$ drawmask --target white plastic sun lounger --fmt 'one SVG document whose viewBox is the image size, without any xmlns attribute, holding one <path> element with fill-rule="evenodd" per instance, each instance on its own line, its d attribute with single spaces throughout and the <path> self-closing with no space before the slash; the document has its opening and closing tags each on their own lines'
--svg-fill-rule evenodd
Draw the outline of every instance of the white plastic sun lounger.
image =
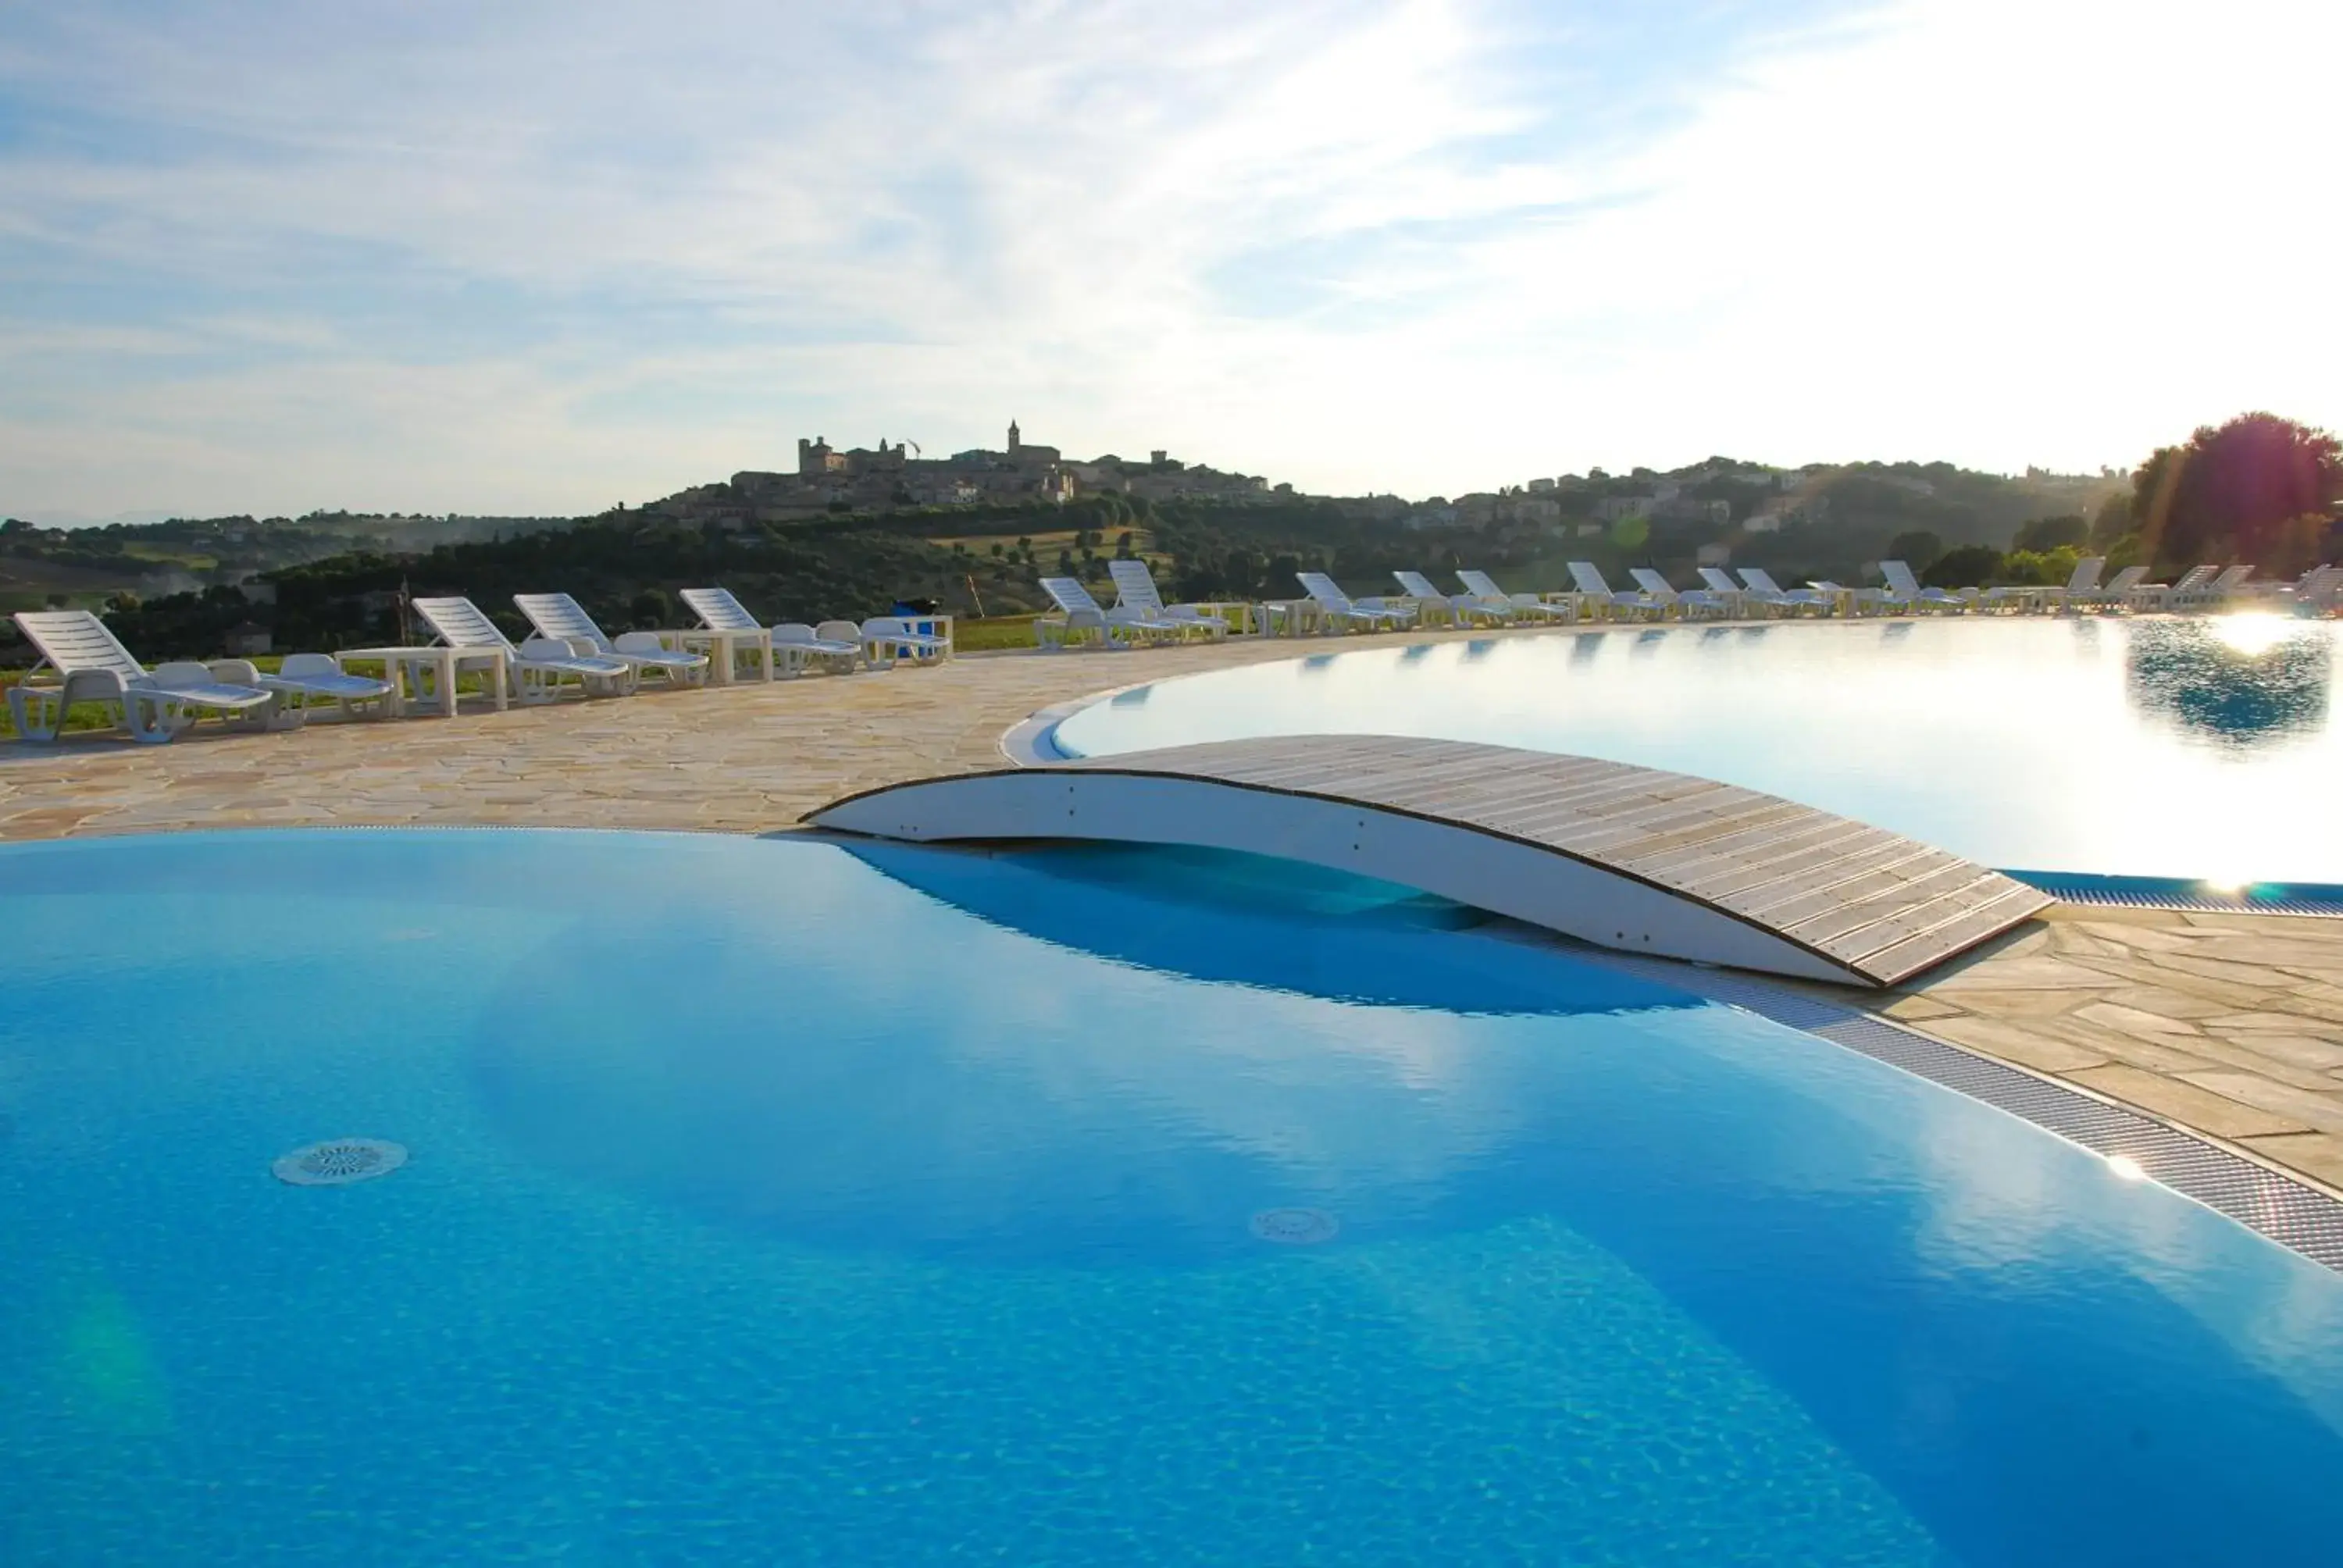
<svg viewBox="0 0 2343 1568">
<path fill-rule="evenodd" d="M 1665 606 L 1673 605 L 1688 618 L 1694 616 L 1724 617 L 1731 611 L 1726 601 L 1706 589 L 1675 590 L 1657 570 L 1653 568 L 1630 568 L 1630 575 L 1645 595 Z"/>
<path fill-rule="evenodd" d="M 2026 611 L 2038 608 L 2063 609 L 2069 601 L 2097 591 L 2105 562 L 2103 557 L 2086 557 L 2077 561 L 2067 583 L 2062 587 L 2012 585 L 1989 589 L 1982 596 L 1981 608 L 1991 608 L 2012 607 Z"/>
<path fill-rule="evenodd" d="M 633 668 L 638 679 L 655 672 L 670 687 L 700 684 L 706 678 L 710 660 L 706 655 L 668 648 L 656 632 L 624 632 L 614 643 L 573 597 L 565 593 L 514 595 L 513 602 L 544 639 L 566 643 L 574 653 L 593 654 L 620 659 Z"/>
<path fill-rule="evenodd" d="M 1101 607 L 1081 580 L 1068 577 L 1044 577 L 1039 581 L 1059 612 L 1058 618 L 1037 619 L 1034 624 L 1037 640 L 1041 646 L 1063 648 L 1078 642 L 1128 648 L 1141 643 L 1184 635 L 1179 629 L 1153 619 L 1134 608 L 1120 607 L 1111 609 Z"/>
<path fill-rule="evenodd" d="M 286 655 L 277 674 L 262 673 L 249 659 L 231 658 L 209 661 L 211 678 L 226 684 L 255 687 L 278 698 L 264 721 L 271 729 L 297 729 L 309 719 L 329 711 L 347 719 L 363 716 L 378 720 L 395 712 L 393 684 L 389 680 L 348 673 L 328 654 L 304 652 Z"/>
<path fill-rule="evenodd" d="M 55 741 L 73 704 L 96 701 L 114 709 L 118 727 L 139 742 L 164 743 L 192 725 L 200 712 L 212 711 L 236 722 L 261 723 L 277 701 L 273 693 L 256 687 L 220 682 L 199 662 L 166 663 L 150 672 L 135 658 L 97 616 L 85 610 L 18 612 L 12 618 L 40 656 L 34 668 L 7 692 L 10 715 L 19 737 L 29 741 Z M 45 671 L 55 677 L 55 684 L 39 678 Z"/>
<path fill-rule="evenodd" d="M 1643 591 L 1614 591 L 1597 566 L 1589 561 L 1571 561 L 1566 564 L 1580 601 L 1602 606 L 1607 615 L 1624 612 L 1657 618 L 1664 614 L 1668 602 Z"/>
<path fill-rule="evenodd" d="M 902 617 L 870 617 L 860 624 L 858 631 L 867 662 L 877 668 L 891 668 L 897 661 L 927 662 L 948 657 L 952 644 L 948 638 L 911 631 Z M 825 637 L 834 635 L 828 629 L 832 623 L 826 623 L 816 629 Z"/>
<path fill-rule="evenodd" d="M 1531 593 L 1507 594 L 1486 571 L 1460 569 L 1454 574 L 1461 585 L 1479 603 L 1489 608 L 1508 610 L 1517 618 L 1566 622 L 1574 618 L 1574 612 L 1570 607 L 1547 603 Z"/>
<path fill-rule="evenodd" d="M 1117 590 L 1117 608 L 1129 610 L 1185 634 L 1199 634 L 1215 640 L 1225 638 L 1229 629 L 1227 620 L 1193 604 L 1165 605 L 1146 561 L 1134 558 L 1119 558 L 1109 560 L 1109 572 Z"/>
<path fill-rule="evenodd" d="M 1708 591 L 1725 600 L 1735 616 L 1745 615 L 1752 594 L 1724 569 L 1716 567 L 1703 567 L 1696 569 Z"/>
<path fill-rule="evenodd" d="M 1413 606 L 1394 606 L 1377 597 L 1352 600 L 1327 574 L 1317 572 L 1296 572 L 1296 579 L 1309 598 L 1317 606 L 1322 623 L 1342 627 L 1362 626 L 1370 630 L 1396 629 L 1412 624 L 1417 616 Z"/>
<path fill-rule="evenodd" d="M 1887 596 L 1878 588 L 1850 588 L 1829 579 L 1810 579 L 1806 586 L 1811 590 L 1823 594 L 1831 601 L 1835 611 L 1841 609 L 1851 615 L 1860 616 L 1883 610 L 1887 607 Z"/>
<path fill-rule="evenodd" d="M 1884 560 L 1879 565 L 1886 588 L 1882 602 L 1890 607 L 1913 609 L 1932 608 L 1941 612 L 1959 613 L 1969 608 L 1975 595 L 1920 585 L 1908 563 L 1901 560 Z"/>
<path fill-rule="evenodd" d="M 679 595 L 702 623 L 700 628 L 685 629 L 677 635 L 685 647 L 705 646 L 710 653 L 710 674 L 716 684 L 729 684 L 734 678 L 739 656 L 744 651 L 754 653 L 760 662 L 763 678 L 769 681 L 774 678 L 774 636 L 727 589 L 721 588 L 685 588 Z"/>
<path fill-rule="evenodd" d="M 2148 569 L 2145 565 L 2132 565 L 2120 569 L 2113 578 L 2087 593 L 2076 596 L 2068 601 L 2073 605 L 2102 608 L 2129 608 Z"/>
<path fill-rule="evenodd" d="M 2171 608 L 2179 600 L 2197 592 L 2217 575 L 2218 568 L 2208 564 L 2202 564 L 2190 568 L 2173 583 L 2166 584 L 2142 582 L 2133 591 L 2133 608 L 2137 609 L 2166 610 Z"/>
<path fill-rule="evenodd" d="M 2048 589 L 2046 595 L 2053 608 L 2063 609 L 2078 599 L 2086 598 L 2097 591 L 2105 564 L 2105 557 L 2084 557 L 2078 562 L 2065 587 Z"/>
<path fill-rule="evenodd" d="M 499 649 L 517 699 L 526 703 L 554 701 L 565 682 L 574 682 L 588 695 L 624 695 L 635 689 L 636 671 L 626 660 L 611 656 L 577 654 L 566 642 L 537 636 L 516 648 L 478 608 L 465 598 L 432 598 L 414 599 L 413 606 L 440 642 L 451 648 Z M 445 694 L 452 706 L 453 691 Z"/>
<path fill-rule="evenodd" d="M 821 628 L 801 622 L 779 624 L 770 629 L 770 646 L 774 656 L 790 675 L 816 666 L 837 672 L 850 672 L 863 666 L 864 651 L 860 628 L 850 622 L 828 622 Z"/>
<path fill-rule="evenodd" d="M 1834 613 L 1836 605 L 1832 596 L 1811 588 L 1785 590 L 1773 579 L 1767 568 L 1738 568 L 1750 597 L 1779 613 L 1795 615 L 1811 608 L 1825 616 Z"/>
<path fill-rule="evenodd" d="M 1489 604 L 1468 593 L 1443 595 L 1424 573 L 1395 569 L 1392 575 L 1404 596 L 1413 603 L 1420 617 L 1429 606 L 1450 621 L 1462 626 L 1477 620 L 1492 624 L 1510 623 L 1516 616 L 1512 604 Z"/>
<path fill-rule="evenodd" d="M 2225 568 L 2200 589 L 2184 599 L 2176 595 L 2174 608 L 2217 608 L 2232 597 L 2241 591 L 2256 568 L 2251 565 L 2232 565 Z"/>
</svg>

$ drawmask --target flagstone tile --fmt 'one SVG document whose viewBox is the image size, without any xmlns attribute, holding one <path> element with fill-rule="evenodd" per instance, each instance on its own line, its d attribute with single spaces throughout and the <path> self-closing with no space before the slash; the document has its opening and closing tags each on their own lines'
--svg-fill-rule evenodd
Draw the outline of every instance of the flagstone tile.
<svg viewBox="0 0 2343 1568">
<path fill-rule="evenodd" d="M 2332 1189 L 2343 1189 L 2343 1136 L 2319 1131 L 2258 1136 L 2237 1140 L 2240 1146 L 2278 1165 L 2308 1176 Z"/>
<path fill-rule="evenodd" d="M 2228 1012 L 2233 1009 L 2224 1001 L 2170 988 L 2143 985 L 2127 987 L 2106 993 L 2104 1001 L 2124 1007 L 2135 1009 L 2167 1019 L 2192 1021 Z"/>
<path fill-rule="evenodd" d="M 1963 1009 L 1940 999 L 1921 995 L 1910 995 L 1898 998 L 1896 1001 L 1880 1010 L 1885 1015 L 1903 1021 L 1924 1021 L 1935 1019 L 1966 1016 Z"/>
<path fill-rule="evenodd" d="M 2338 1088 L 2333 1074 L 2341 1070 L 2327 1054 L 2336 1050 L 2324 1042 L 2274 1036 L 2229 1038 L 2206 1037 L 2189 1043 L 2187 1051 L 2210 1068 L 2228 1068 L 2253 1072 L 2300 1089 L 2326 1091 Z"/>
<path fill-rule="evenodd" d="M 1928 1020 L 1925 1031 L 1968 1048 L 2046 1073 L 2060 1073 L 2105 1065 L 2110 1059 L 2101 1053 L 2016 1023 L 1992 1018 L 1959 1017 Z"/>
<path fill-rule="evenodd" d="M 2297 1088 L 2252 1072 L 2221 1070 L 2182 1074 L 2186 1081 L 2236 1101 L 2299 1122 L 2309 1129 L 2332 1133 L 2343 1133 L 2343 1089 L 2331 1093 Z"/>
<path fill-rule="evenodd" d="M 2066 1073 L 2071 1081 L 2132 1105 L 2222 1138 L 2244 1138 L 2317 1130 L 2298 1116 L 2278 1113 L 2243 1101 L 2198 1082 L 2187 1081 L 2123 1064 L 2113 1064 Z M 2263 1082 L 2246 1074 L 2230 1074 L 2251 1083 Z"/>
<path fill-rule="evenodd" d="M 2258 1031 L 2308 1034 L 2315 1038 L 2343 1040 L 2343 1024 L 2331 1025 L 2321 1020 L 2302 1013 L 2272 1011 L 2255 1011 L 2243 1013 L 2219 1015 L 2204 1020 L 2204 1029 L 2228 1033 L 2242 1033 Z"/>
<path fill-rule="evenodd" d="M 2164 967 L 2179 973 L 2245 986 L 2267 986 L 2272 966 L 2256 961 L 2220 960 L 2176 953 L 2162 956 L 2158 961 Z"/>
<path fill-rule="evenodd" d="M 2193 1036 L 2197 1031 L 2190 1023 L 2153 1011 L 2100 1000 L 2075 1009 L 2070 1017 L 2121 1032 L 2145 1032 L 2150 1034 Z"/>
<path fill-rule="evenodd" d="M 2108 977 L 2071 959 L 2036 954 L 2011 959 L 1996 958 L 1964 970 L 1929 987 L 1929 994 L 1940 994 L 1956 1000 L 1967 992 L 1978 990 L 2094 990 L 2108 986 Z"/>
<path fill-rule="evenodd" d="M 2005 990 L 1980 985 L 1975 987 L 1931 988 L 1917 993 L 1931 1002 L 1977 1014 L 2005 1017 L 2058 1017 L 2104 993 L 2094 990 L 2063 987 Z"/>
</svg>

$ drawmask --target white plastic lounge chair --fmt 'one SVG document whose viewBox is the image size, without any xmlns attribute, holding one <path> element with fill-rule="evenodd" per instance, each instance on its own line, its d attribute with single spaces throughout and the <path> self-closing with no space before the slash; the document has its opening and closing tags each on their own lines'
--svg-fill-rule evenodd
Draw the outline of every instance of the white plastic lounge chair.
<svg viewBox="0 0 2343 1568">
<path fill-rule="evenodd" d="M 2142 583 L 2133 590 L 2133 608 L 2137 609 L 2169 610 L 2180 599 L 2197 592 L 2217 575 L 2217 568 L 2207 563 L 2191 568 L 2171 584 Z"/>
<path fill-rule="evenodd" d="M 2054 607 L 2062 609 L 2078 599 L 2085 598 L 2097 592 L 2105 562 L 2104 557 L 2086 557 L 2079 559 L 2066 586 L 2048 590 L 2048 598 Z"/>
<path fill-rule="evenodd" d="M 1050 576 L 1040 580 L 1059 612 L 1059 624 L 1052 629 L 1036 621 L 1037 637 L 1057 634 L 1060 647 L 1069 640 L 1126 647 L 1184 637 L 1186 631 L 1133 607 L 1103 608 L 1080 578 Z"/>
<path fill-rule="evenodd" d="M 1875 588 L 1851 588 L 1829 579 L 1810 579 L 1806 585 L 1809 589 L 1826 596 L 1835 613 L 1842 609 L 1854 616 L 1880 612 L 1886 608 L 1886 596 L 1882 590 Z"/>
<path fill-rule="evenodd" d="M 863 664 L 863 644 L 859 628 L 849 623 L 825 623 L 829 628 L 841 628 L 853 635 L 847 637 L 826 636 L 813 625 L 803 623 L 784 623 L 770 628 L 771 651 L 791 675 L 817 666 L 834 671 L 851 672 Z"/>
<path fill-rule="evenodd" d="M 1745 613 L 1750 596 L 1748 591 L 1724 569 L 1716 567 L 1703 567 L 1696 569 L 1708 591 L 1726 602 L 1732 614 L 1737 617 Z"/>
<path fill-rule="evenodd" d="M 1117 608 L 1134 611 L 1141 617 L 1174 628 L 1185 635 L 1199 635 L 1214 640 L 1226 638 L 1229 628 L 1226 619 L 1194 604 L 1165 605 L 1146 561 L 1134 558 L 1119 558 L 1109 560 L 1109 572 L 1117 590 Z"/>
<path fill-rule="evenodd" d="M 1879 565 L 1887 588 L 1882 602 L 1890 607 L 1915 609 L 1926 608 L 1944 612 L 1958 613 L 1970 608 L 1974 594 L 1964 596 L 1960 591 L 1921 586 L 1907 562 L 1900 560 L 1884 560 Z"/>
<path fill-rule="evenodd" d="M 1694 616 L 1722 617 L 1729 613 L 1730 608 L 1726 601 L 1705 588 L 1679 591 L 1673 588 L 1657 570 L 1653 568 L 1630 568 L 1630 575 L 1645 595 L 1665 605 L 1673 604 L 1687 618 Z"/>
<path fill-rule="evenodd" d="M 202 711 L 211 711 L 239 723 L 262 723 L 277 700 L 272 693 L 256 687 L 218 682 L 202 664 L 187 662 L 166 663 L 150 672 L 135 658 L 97 616 L 86 610 L 17 612 L 13 618 L 40 656 L 34 668 L 7 692 L 11 718 L 19 737 L 29 741 L 55 741 L 73 704 L 96 701 L 113 708 L 117 726 L 139 742 L 164 743 L 189 727 Z M 45 671 L 55 677 L 55 684 L 39 678 Z"/>
<path fill-rule="evenodd" d="M 1486 571 L 1459 569 L 1455 574 L 1460 583 L 1477 603 L 1492 608 L 1508 610 L 1518 618 L 1566 622 L 1575 618 L 1572 607 L 1547 603 L 1530 592 L 1507 594 Z"/>
<path fill-rule="evenodd" d="M 441 643 L 457 648 L 502 648 L 506 670 L 519 701 L 529 703 L 555 700 L 566 682 L 574 682 L 588 695 L 623 695 L 635 689 L 636 671 L 626 660 L 612 656 L 576 654 L 566 641 L 533 637 L 517 648 L 468 598 L 418 598 L 412 605 Z M 454 693 L 445 694 L 452 705 Z"/>
<path fill-rule="evenodd" d="M 1785 590 L 1773 579 L 1767 568 L 1738 568 L 1749 597 L 1778 613 L 1795 615 L 1811 608 L 1825 616 L 1834 613 L 1836 605 L 1831 595 L 1810 588 Z"/>
<path fill-rule="evenodd" d="M 2291 581 L 2267 579 L 2241 584 L 2240 593 L 2253 600 L 2265 605 L 2289 607 L 2312 602 L 2316 592 L 2332 568 L 2323 564 L 2314 566 Z"/>
<path fill-rule="evenodd" d="M 862 624 L 858 621 L 820 621 L 813 629 L 813 640 L 831 648 L 847 641 L 855 647 L 855 657 L 865 668 L 877 662 L 871 657 L 871 646 L 862 638 Z M 777 650 L 781 643 L 777 640 L 773 644 Z M 845 666 L 851 671 L 855 666 Z"/>
<path fill-rule="evenodd" d="M 1397 629 L 1412 624 L 1417 617 L 1413 605 L 1395 606 L 1378 597 L 1353 600 L 1342 590 L 1327 574 L 1317 572 L 1296 572 L 1296 580 L 1316 607 L 1322 626 L 1330 625 L 1339 628 L 1363 627 L 1370 630 Z"/>
<path fill-rule="evenodd" d="M 2015 608 L 2021 610 L 2063 609 L 2070 600 L 2093 593 L 2098 588 L 2100 573 L 2105 564 L 2103 557 L 2086 557 L 2079 559 L 2066 584 L 2061 587 L 2012 585 L 1989 589 L 1982 596 L 1981 608 Z"/>
<path fill-rule="evenodd" d="M 1511 603 L 1489 604 L 1468 593 L 1443 594 L 1424 573 L 1395 569 L 1393 575 L 1403 594 L 1414 604 L 1421 618 L 1429 607 L 1453 624 L 1465 625 L 1476 620 L 1491 624 L 1511 623 L 1516 614 Z"/>
<path fill-rule="evenodd" d="M 2133 565 L 2120 569 L 2113 578 L 2087 593 L 2076 596 L 2068 601 L 2075 606 L 2102 608 L 2129 608 L 2148 569 L 2145 565 Z"/>
<path fill-rule="evenodd" d="M 902 617 L 879 617 L 864 619 L 858 630 L 867 661 L 877 667 L 890 668 L 900 659 L 914 662 L 930 662 L 949 656 L 951 644 L 947 638 L 911 631 Z M 824 637 L 833 635 L 827 629 L 830 622 L 816 629 Z"/>
<path fill-rule="evenodd" d="M 2251 565 L 2233 565 L 2225 568 L 2198 592 L 2184 603 L 2176 602 L 2176 608 L 2217 608 L 2234 596 L 2244 590 L 2246 583 L 2256 568 Z"/>
<path fill-rule="evenodd" d="M 683 588 L 679 596 L 703 625 L 679 632 L 679 638 L 686 647 L 705 646 L 711 654 L 710 674 L 717 684 L 729 684 L 736 672 L 739 657 L 744 652 L 754 653 L 760 661 L 763 678 L 769 681 L 774 676 L 773 635 L 727 589 L 721 588 Z"/>
<path fill-rule="evenodd" d="M 1581 603 L 1590 603 L 1601 606 L 1606 614 L 1624 612 L 1657 618 L 1664 614 L 1668 601 L 1656 598 L 1645 591 L 1614 591 L 1597 566 L 1589 561 L 1571 561 L 1566 564 Z"/>
<path fill-rule="evenodd" d="M 638 679 L 656 672 L 669 687 L 701 684 L 706 678 L 710 660 L 706 655 L 668 648 L 656 632 L 626 632 L 615 642 L 606 637 L 592 618 L 569 594 L 515 594 L 513 602 L 543 638 L 567 643 L 573 652 L 617 658 L 633 667 Z"/>
<path fill-rule="evenodd" d="M 208 667 L 212 678 L 226 684 L 248 686 L 269 691 L 279 699 L 264 721 L 271 729 L 291 729 L 329 710 L 342 718 L 386 719 L 393 710 L 394 688 L 389 680 L 347 673 L 332 656 L 319 653 L 292 653 L 283 658 L 278 673 L 262 673 L 249 659 L 233 658 L 211 661 Z"/>
</svg>

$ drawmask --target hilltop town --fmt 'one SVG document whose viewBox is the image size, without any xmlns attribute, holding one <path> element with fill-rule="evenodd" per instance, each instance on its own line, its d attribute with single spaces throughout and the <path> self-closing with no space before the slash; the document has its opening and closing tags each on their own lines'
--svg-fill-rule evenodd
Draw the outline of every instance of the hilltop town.
<svg viewBox="0 0 2343 1568">
<path fill-rule="evenodd" d="M 1598 467 L 1584 473 L 1535 477 L 1485 491 L 1412 500 L 1390 493 L 1344 497 L 1298 492 L 1292 485 L 1187 462 L 1155 448 L 1143 462 L 1109 454 L 1087 459 L 1068 458 L 1058 447 L 1026 441 L 1013 420 L 1001 450 L 976 448 L 928 459 L 912 442 L 880 439 L 875 447 L 837 448 L 823 437 L 799 437 L 795 472 L 751 469 L 649 503 L 641 509 L 680 518 L 784 523 L 843 513 L 880 515 L 909 509 L 1057 504 L 1110 495 L 1149 504 L 1270 505 L 1290 501 L 1326 502 L 1361 518 L 1424 529 L 1512 525 L 1591 536 L 1621 520 L 1706 525 L 1756 534 L 1827 517 L 1831 482 L 1851 473 L 1925 500 L 1959 492 L 1961 477 L 2006 482 L 2026 496 L 2027 507 L 2087 511 L 2127 485 L 2128 476 L 2108 467 L 2088 476 L 2029 468 L 2022 479 L 1977 475 L 1943 464 L 1813 464 L 1785 467 L 1718 457 L 1664 474 L 1644 467 L 1615 476 Z"/>
<path fill-rule="evenodd" d="M 1084 461 L 1067 459 L 1057 447 L 1026 442 L 1013 419 L 1002 450 L 970 449 L 940 459 L 916 456 L 912 442 L 880 440 L 876 448 L 836 449 L 822 436 L 799 439 L 795 473 L 747 470 L 734 474 L 728 483 L 690 488 L 647 508 L 679 517 L 739 513 L 767 523 L 793 521 L 839 512 L 882 513 L 906 508 L 1070 501 L 1084 496 L 1113 494 L 1160 503 L 1177 501 L 1232 502 L 1293 494 L 1292 486 L 1272 487 L 1263 478 L 1186 464 L 1157 449 L 1142 463 L 1110 454 Z"/>
<path fill-rule="evenodd" d="M 748 470 L 647 504 L 644 512 L 724 528 L 798 522 L 842 514 L 878 517 L 908 511 L 1059 506 L 1106 497 L 1142 506 L 1272 507 L 1298 501 L 1329 506 L 1359 521 L 1417 530 L 1464 529 L 1523 539 L 1597 538 L 1624 522 L 1671 534 L 1697 533 L 1720 560 L 1742 539 L 1832 520 L 1834 506 L 1891 515 L 1957 543 L 1988 543 L 2032 517 L 2089 513 L 2127 488 L 2128 476 L 2107 468 L 2095 475 L 2066 475 L 2033 468 L 2020 478 L 1978 474 L 1943 464 L 1814 464 L 1783 467 L 1719 457 L 1664 474 L 1647 467 L 1534 477 L 1484 491 L 1412 500 L 1389 493 L 1343 497 L 1298 492 L 1292 485 L 1183 461 L 1158 448 L 1142 462 L 1111 455 L 1073 460 L 1054 446 L 1028 442 L 1012 420 L 1002 450 L 969 450 L 928 459 L 908 440 L 841 449 L 820 436 L 799 439 L 795 472 Z"/>
</svg>

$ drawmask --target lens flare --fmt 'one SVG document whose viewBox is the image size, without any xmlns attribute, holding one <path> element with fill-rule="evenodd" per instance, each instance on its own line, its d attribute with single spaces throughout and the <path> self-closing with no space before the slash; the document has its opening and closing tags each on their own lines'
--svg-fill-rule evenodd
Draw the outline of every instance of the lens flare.
<svg viewBox="0 0 2343 1568">
<path fill-rule="evenodd" d="M 2214 618 L 2210 624 L 2217 638 L 2229 648 L 2248 657 L 2257 657 L 2268 651 L 2288 638 L 2293 628 L 2287 618 L 2266 612 L 2247 612 Z"/>
</svg>

